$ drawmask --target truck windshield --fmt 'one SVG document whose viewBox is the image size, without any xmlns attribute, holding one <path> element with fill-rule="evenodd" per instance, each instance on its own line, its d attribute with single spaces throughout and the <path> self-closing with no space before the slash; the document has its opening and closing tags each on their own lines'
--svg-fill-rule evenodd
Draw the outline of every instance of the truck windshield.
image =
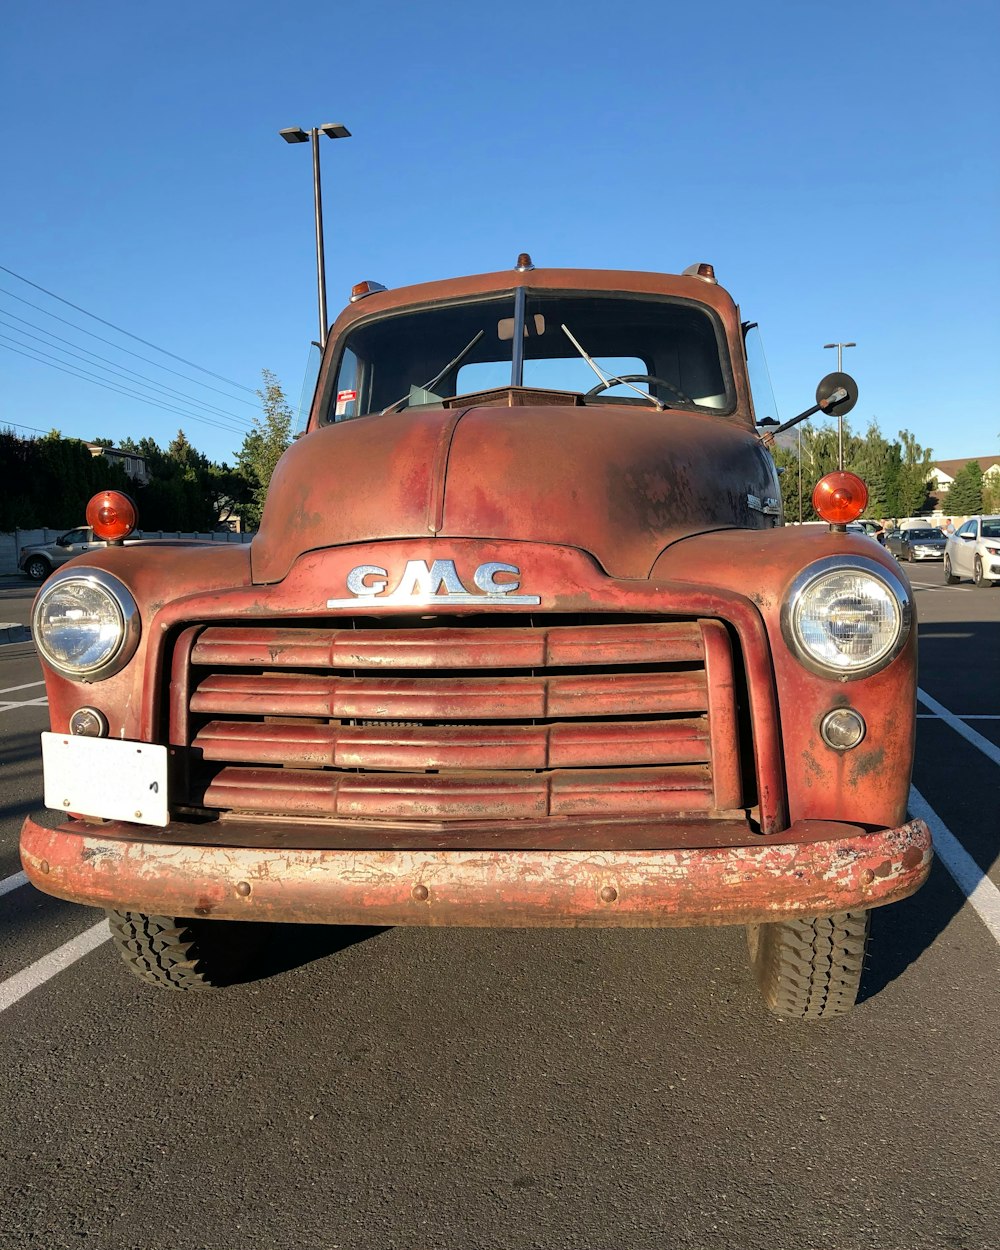
<svg viewBox="0 0 1000 1250">
<path fill-rule="evenodd" d="M 584 395 L 587 403 L 621 403 L 724 412 L 734 408 L 731 376 L 721 325 L 710 309 L 688 301 L 631 295 L 527 291 L 525 302 L 522 376 L 517 380 L 514 350 L 515 301 L 513 292 L 461 303 L 426 306 L 362 322 L 350 330 L 343 341 L 325 420 L 336 421 L 395 408 L 439 405 L 458 396 L 515 385 Z"/>
</svg>

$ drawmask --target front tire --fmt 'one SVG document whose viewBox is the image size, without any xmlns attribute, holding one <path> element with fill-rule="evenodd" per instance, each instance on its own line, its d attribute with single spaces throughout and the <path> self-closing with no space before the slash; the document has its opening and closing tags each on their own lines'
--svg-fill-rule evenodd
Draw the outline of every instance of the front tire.
<svg viewBox="0 0 1000 1250">
<path fill-rule="evenodd" d="M 870 911 L 857 911 L 748 926 L 747 933 L 753 974 L 765 1004 L 772 1013 L 787 1018 L 806 1020 L 829 1019 L 846 1014 L 854 1007 L 858 995 L 869 937 Z"/>
<path fill-rule="evenodd" d="M 980 588 L 989 587 L 992 585 L 991 579 L 985 577 L 981 557 L 977 554 L 974 561 L 974 574 L 973 579 L 975 586 Z"/>
<path fill-rule="evenodd" d="M 252 927 L 245 923 L 159 916 L 133 912 L 107 911 L 112 940 L 130 972 L 144 983 L 171 990 L 200 990 L 228 985 L 237 979 L 257 950 L 252 934 L 248 942 L 246 931 Z"/>
<path fill-rule="evenodd" d="M 42 557 L 37 556 L 29 558 L 25 566 L 25 573 L 33 580 L 38 581 L 42 581 L 50 574 L 51 570 L 49 563 Z"/>
<path fill-rule="evenodd" d="M 961 579 L 953 573 L 951 561 L 949 556 L 945 554 L 943 565 L 944 576 L 946 584 L 952 585 L 957 584 Z"/>
</svg>

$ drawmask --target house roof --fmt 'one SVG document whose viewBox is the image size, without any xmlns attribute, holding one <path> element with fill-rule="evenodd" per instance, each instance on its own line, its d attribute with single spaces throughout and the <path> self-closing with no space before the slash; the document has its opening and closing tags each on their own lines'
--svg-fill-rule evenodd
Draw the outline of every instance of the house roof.
<svg viewBox="0 0 1000 1250">
<path fill-rule="evenodd" d="M 931 470 L 952 479 L 971 461 L 977 461 L 984 474 L 993 469 L 1000 473 L 1000 455 L 993 453 L 969 456 L 956 459 L 938 460 L 932 461 Z"/>
</svg>

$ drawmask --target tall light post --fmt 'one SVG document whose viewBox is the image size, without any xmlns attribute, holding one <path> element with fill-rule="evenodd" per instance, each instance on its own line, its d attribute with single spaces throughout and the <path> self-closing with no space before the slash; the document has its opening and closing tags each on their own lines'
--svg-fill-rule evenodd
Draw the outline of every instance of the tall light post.
<svg viewBox="0 0 1000 1250">
<path fill-rule="evenodd" d="M 838 373 L 842 372 L 842 353 L 845 348 L 855 347 L 857 344 L 853 342 L 826 343 L 823 349 L 829 349 L 836 348 L 838 352 Z M 844 459 L 843 452 L 843 422 L 842 415 L 838 414 L 838 469 L 843 470 L 843 463 Z"/>
<path fill-rule="evenodd" d="M 328 330 L 321 189 L 319 143 L 319 134 L 325 134 L 329 139 L 349 138 L 351 133 L 343 124 L 326 123 L 307 132 L 299 127 L 286 128 L 279 131 L 280 136 L 290 144 L 312 142 L 313 184 L 319 316 L 319 345 L 321 349 L 325 348 Z"/>
<path fill-rule="evenodd" d="M 799 523 L 801 525 L 803 521 L 803 500 L 802 496 L 803 480 L 802 455 L 802 428 L 800 424 L 797 431 L 798 435 L 798 501 Z"/>
</svg>

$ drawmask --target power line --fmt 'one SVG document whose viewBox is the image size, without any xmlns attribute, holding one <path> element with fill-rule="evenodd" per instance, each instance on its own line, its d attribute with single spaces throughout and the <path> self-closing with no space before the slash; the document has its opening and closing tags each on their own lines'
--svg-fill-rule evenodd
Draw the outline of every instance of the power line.
<svg viewBox="0 0 1000 1250">
<path fill-rule="evenodd" d="M 0 315 L 0 323 L 25 338 L 33 339 L 48 348 L 90 363 L 87 357 L 104 362 L 100 367 L 128 379 L 128 375 L 150 385 L 156 390 L 181 399 L 224 417 L 229 418 L 248 428 L 252 428 L 252 421 L 242 416 L 225 410 L 160 383 L 136 371 L 117 366 L 114 361 L 83 348 L 79 351 L 47 342 L 47 338 L 56 339 L 58 344 L 67 341 L 60 336 L 56 335 L 33 323 L 3 310 L 7 317 L 39 330 L 46 340 L 10 324 Z"/>
<path fill-rule="evenodd" d="M 6 272 L 17 279 L 68 306 L 88 316 L 102 324 L 176 360 L 239 389 L 245 390 L 249 393 L 256 393 L 253 389 L 216 373 L 169 351 L 102 318 L 52 292 L 1 264 L 0 271 Z"/>
<path fill-rule="evenodd" d="M 32 431 L 36 433 L 46 434 L 50 432 L 11 421 L 3 420 L 0 424 L 1 428 L 14 428 Z"/>
<path fill-rule="evenodd" d="M 44 353 L 33 354 L 29 351 L 22 350 L 23 346 L 16 347 L 0 342 L 0 347 L 73 376 L 155 407 L 163 409 L 230 433 L 245 434 L 244 430 L 225 424 L 216 420 L 186 411 L 169 404 L 165 404 L 138 393 L 130 391 L 90 375 L 86 372 L 67 367 L 64 363 L 56 363 L 50 358 L 46 359 Z M 0 335 L 0 340 L 8 337 Z"/>
<path fill-rule="evenodd" d="M 258 406 L 240 396 L 234 396 L 199 380 L 190 377 L 141 354 L 137 353 L 80 326 L 0 286 L 0 293 L 6 294 L 19 302 L 44 314 L 75 330 L 145 362 L 157 368 L 175 375 L 191 383 L 205 388 L 223 396 L 231 402 L 239 402 L 251 407 Z"/>
</svg>

